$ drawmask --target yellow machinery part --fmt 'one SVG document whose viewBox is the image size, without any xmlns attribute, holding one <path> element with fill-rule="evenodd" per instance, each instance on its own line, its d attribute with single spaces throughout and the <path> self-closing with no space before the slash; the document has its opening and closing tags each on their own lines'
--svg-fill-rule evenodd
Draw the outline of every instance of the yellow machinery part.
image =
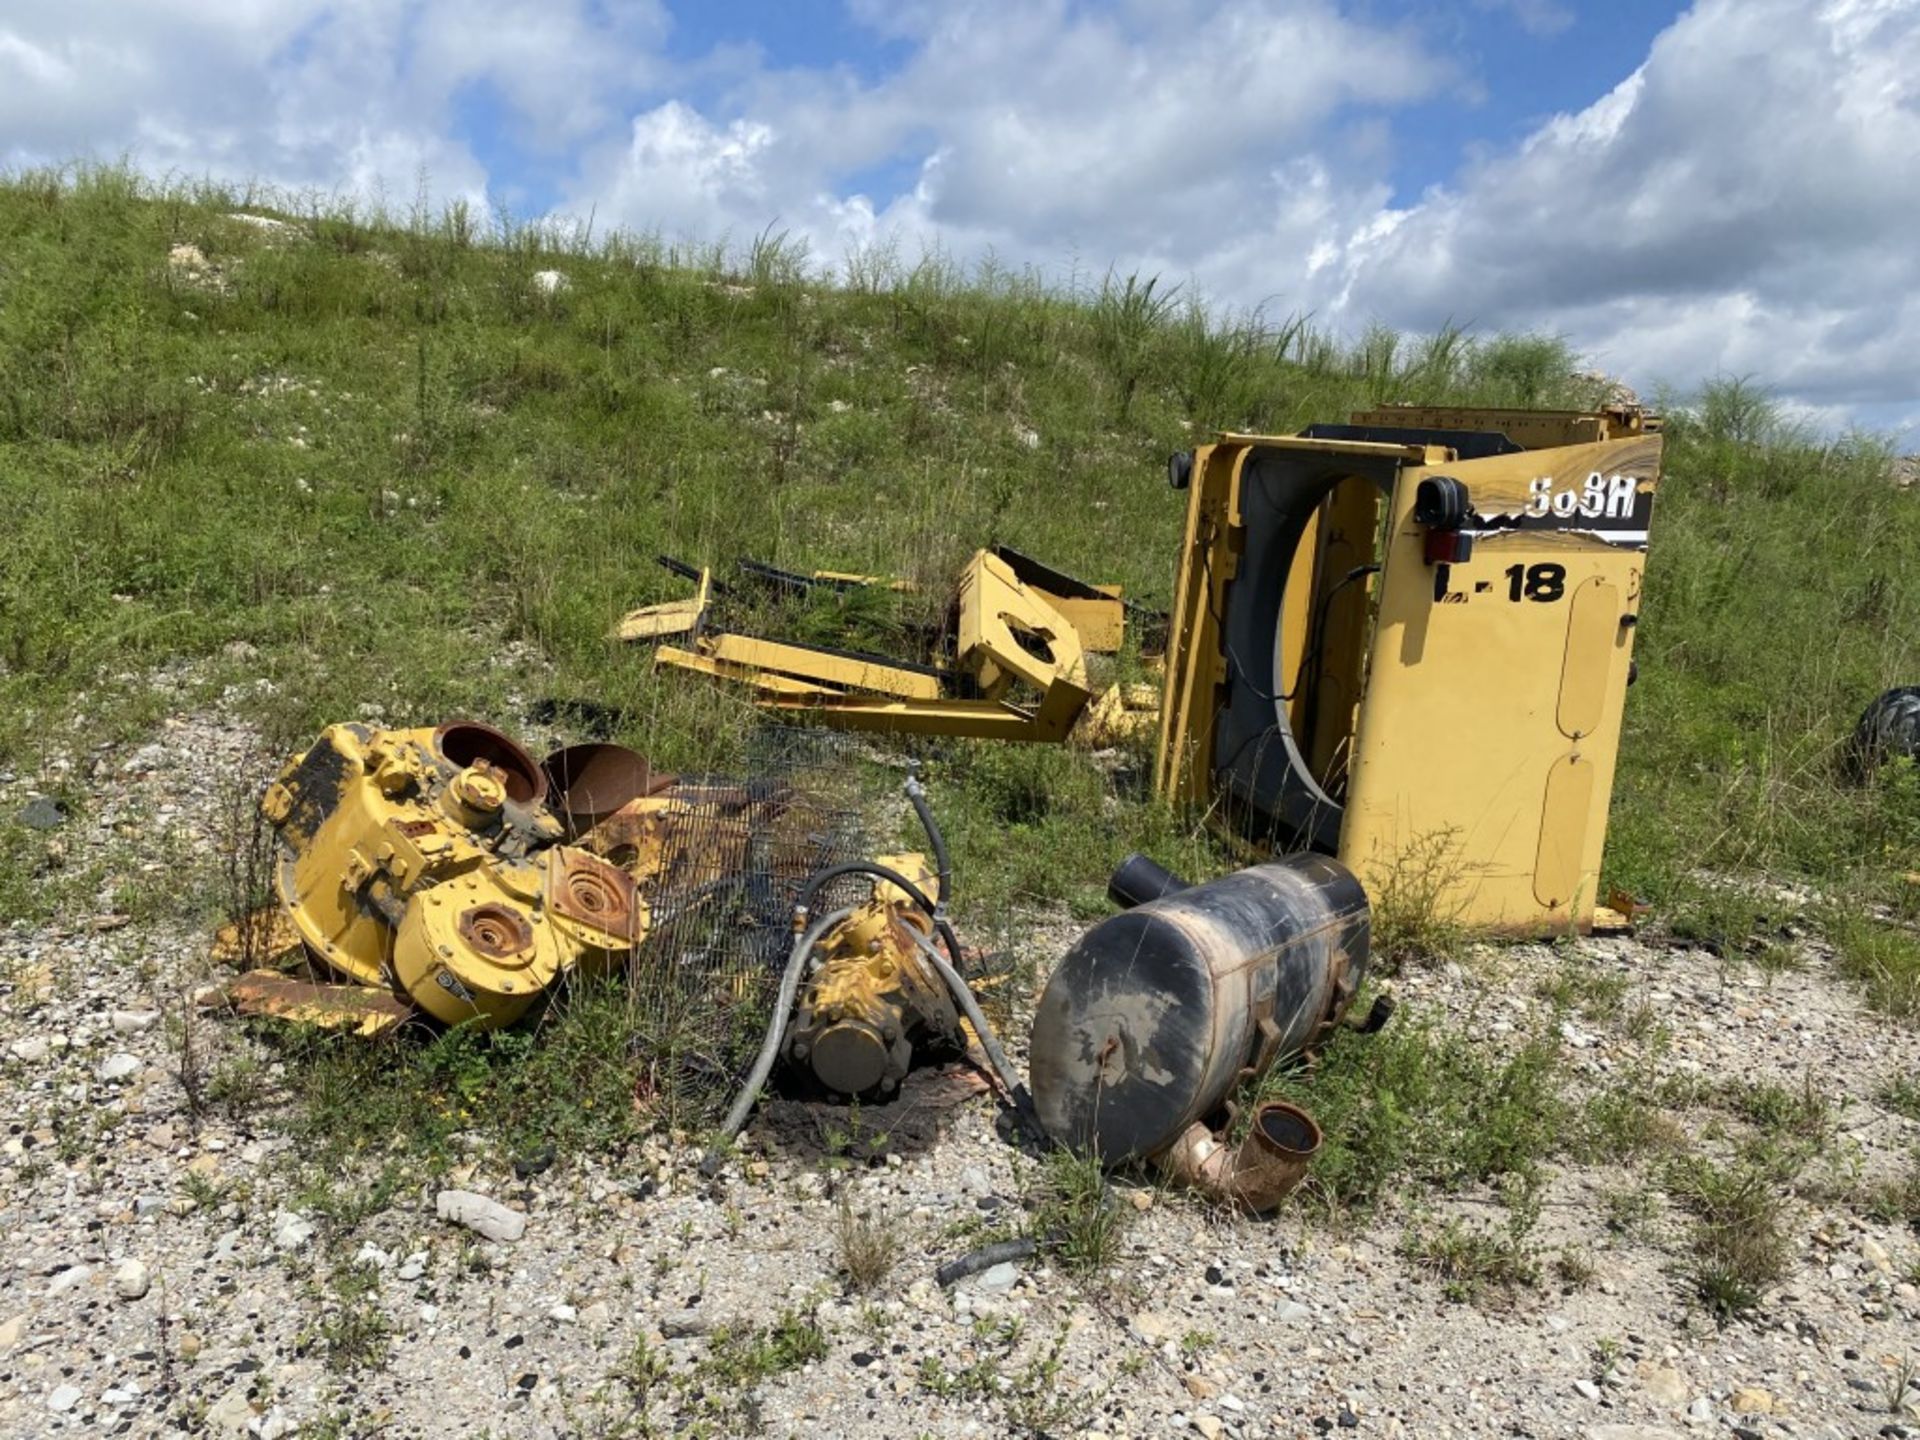
<svg viewBox="0 0 1920 1440">
<path fill-rule="evenodd" d="M 936 700 L 941 692 L 937 676 L 924 672 L 816 648 L 724 633 L 710 637 L 702 652 L 724 665 L 747 671 L 789 675 L 804 681 L 818 681 L 839 689 L 875 692 L 913 700 Z"/>
<path fill-rule="evenodd" d="M 1256 843 L 1334 852 L 1372 888 L 1416 881 L 1446 916 L 1477 928 L 1539 932 L 1615 921 L 1597 902 L 1607 816 L 1661 452 L 1657 421 L 1639 412 L 1488 412 L 1390 407 L 1360 414 L 1339 438 L 1228 436 L 1193 453 L 1186 531 L 1177 571 L 1155 780 L 1161 794 L 1227 815 Z M 1459 486 L 1470 508 L 1445 525 L 1415 516 L 1425 482 Z"/>
<path fill-rule="evenodd" d="M 542 804 L 546 784 L 538 769 L 508 738 L 476 724 L 394 732 L 336 724 L 286 767 L 261 802 L 279 841 L 274 883 L 282 906 L 306 946 L 331 968 L 365 986 L 392 986 L 440 1021 L 489 1027 L 512 1022 L 562 974 L 578 965 L 605 966 L 631 953 L 647 920 L 629 875 L 584 851 L 557 844 L 561 824 Z"/>
<path fill-rule="evenodd" d="M 892 1091 L 905 1078 L 917 1045 L 964 1049 L 959 1017 L 942 981 L 924 959 L 914 938 L 932 939 L 932 921 L 889 882 L 877 879 L 868 900 L 823 939 L 824 957 L 804 985 L 786 1043 L 788 1060 L 807 1067 L 827 1089 L 849 1096 Z M 920 854 L 879 857 L 880 863 L 901 873 L 930 895 L 936 883 Z"/>
<path fill-rule="evenodd" d="M 616 638 L 629 642 L 650 640 L 697 633 L 703 628 L 711 605 L 712 578 L 710 569 L 704 568 L 700 571 L 695 594 L 689 598 L 636 609 L 623 617 L 615 631 Z"/>
<path fill-rule="evenodd" d="M 975 677 L 982 699 L 944 698 L 936 679 L 924 672 L 815 649 L 730 635 L 708 636 L 696 650 L 661 646 L 654 663 L 752 684 L 765 708 L 802 713 L 819 722 L 854 729 L 1037 741 L 1063 741 L 1091 698 L 1081 636 L 1045 593 L 1021 580 L 1002 558 L 984 550 L 974 555 L 963 572 L 958 593 L 958 664 Z"/>
</svg>

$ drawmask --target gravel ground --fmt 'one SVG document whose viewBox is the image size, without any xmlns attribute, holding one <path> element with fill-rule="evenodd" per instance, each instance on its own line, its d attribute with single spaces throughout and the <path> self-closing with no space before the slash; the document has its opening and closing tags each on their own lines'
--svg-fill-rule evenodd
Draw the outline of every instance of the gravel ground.
<svg viewBox="0 0 1920 1440">
<path fill-rule="evenodd" d="M 0 1435 L 588 1436 L 657 1433 L 891 1436 L 924 1434 L 1570 1436 L 1920 1436 L 1920 1387 L 1891 1413 L 1900 1359 L 1920 1356 L 1920 1236 L 1801 1199 L 1792 1208 L 1793 1271 L 1748 1321 L 1716 1328 L 1675 1280 L 1684 1231 L 1671 1214 L 1630 1239 L 1607 1229 L 1601 1196 L 1634 1178 L 1611 1169 L 1554 1168 L 1537 1239 L 1586 1251 L 1594 1273 L 1490 1308 L 1455 1303 L 1398 1251 L 1407 1216 L 1493 1215 L 1489 1196 L 1403 1197 L 1368 1223 L 1333 1229 L 1293 1209 L 1266 1223 L 1226 1219 L 1175 1193 L 1121 1189 L 1131 1219 L 1117 1264 L 1090 1283 L 1043 1264 L 1002 1268 L 942 1291 L 930 1273 L 1028 1192 L 1033 1165 L 1000 1139 L 991 1101 L 966 1101 L 934 1147 L 850 1174 L 771 1146 L 749 1149 L 713 1183 L 665 1141 L 616 1166 L 573 1160 L 527 1182 L 481 1160 L 453 1178 L 525 1217 L 519 1239 L 495 1242 L 438 1216 L 433 1187 L 405 1193 L 344 1241 L 298 1209 L 270 1107 L 240 1121 L 191 1118 L 179 1078 L 183 997 L 207 979 L 205 930 L 172 921 L 122 923 L 127 886 L 164 884 L 181 854 L 204 854 L 217 825 L 219 778 L 254 759 L 254 738 L 217 705 L 176 718 L 132 752 L 68 758 L 95 803 L 45 832 L 70 867 L 108 863 L 92 916 L 0 934 L 0 1083 L 8 1100 L 0 1179 Z M 1891 1172 L 1920 1138 L 1920 1126 L 1874 1103 L 1889 1079 L 1920 1076 L 1920 1036 L 1872 1014 L 1818 963 L 1767 980 L 1698 955 L 1611 940 L 1585 948 L 1674 1034 L 1657 1072 L 1814 1083 L 1843 1104 L 1835 1153 L 1865 1177 Z M 1492 1045 L 1525 1027 L 1538 980 L 1563 962 L 1550 948 L 1521 945 L 1399 980 L 1401 1002 L 1485 1027 Z M 871 1296 L 846 1298 L 834 1277 L 842 1197 L 901 1237 L 900 1260 Z M 384 1363 L 337 1370 L 327 1360 L 347 1310 L 328 1278 L 340 1260 L 359 1260 L 372 1281 L 357 1313 L 383 1316 L 391 1340 Z M 727 1335 L 789 1315 L 823 1356 L 756 1379 Z M 1600 1077 L 1639 1063 L 1639 1044 L 1624 1028 L 1572 1021 L 1563 1032 L 1575 1070 Z M 46 778 L 0 775 L 0 813 L 20 812 Z M 203 1020 L 194 1043 L 214 1049 L 249 1043 Z M 1055 955 L 1071 926 L 1038 927 L 1034 952 Z"/>
</svg>

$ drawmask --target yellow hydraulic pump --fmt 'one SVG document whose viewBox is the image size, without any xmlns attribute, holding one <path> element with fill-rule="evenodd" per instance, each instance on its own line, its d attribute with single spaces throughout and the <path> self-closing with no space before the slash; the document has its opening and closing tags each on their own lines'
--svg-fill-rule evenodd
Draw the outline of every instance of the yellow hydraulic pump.
<svg viewBox="0 0 1920 1440">
<path fill-rule="evenodd" d="M 808 1068 L 827 1089 L 850 1096 L 893 1091 L 903 1081 L 918 1050 L 964 1049 L 959 1017 L 947 987 L 924 959 L 923 947 L 934 942 L 934 923 L 896 885 L 877 879 L 868 898 L 822 938 L 819 964 L 803 986 L 795 1017 L 787 1032 L 786 1054 L 793 1063 Z M 879 863 L 901 873 L 925 893 L 936 887 L 921 854 L 880 857 Z"/>
<path fill-rule="evenodd" d="M 562 822 L 545 807 L 547 776 L 513 740 L 483 724 L 458 723 L 392 732 L 354 724 L 331 725 L 306 752 L 292 759 L 263 797 L 263 812 L 278 834 L 274 888 L 303 940 L 329 966 L 368 986 L 392 986 L 442 1022 L 491 1027 L 510 1023 L 563 974 L 574 967 L 607 967 L 629 955 L 647 928 L 647 911 L 626 871 L 562 841 Z"/>
<path fill-rule="evenodd" d="M 1621 923 L 1599 889 L 1601 857 L 1661 457 L 1658 420 L 1633 407 L 1590 412 L 1436 410 L 1394 406 L 1284 437 L 1229 435 L 1173 460 L 1170 478 L 1190 495 L 1168 651 L 1156 785 L 1165 796 L 1207 806 L 1258 845 L 1336 854 L 1378 899 L 1398 886 L 1422 893 L 1438 914 L 1477 928 L 1538 931 Z"/>
</svg>

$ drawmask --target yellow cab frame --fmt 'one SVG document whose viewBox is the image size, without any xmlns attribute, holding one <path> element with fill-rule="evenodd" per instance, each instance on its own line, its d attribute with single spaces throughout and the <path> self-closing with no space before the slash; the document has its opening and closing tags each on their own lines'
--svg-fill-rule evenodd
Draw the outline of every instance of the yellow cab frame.
<svg viewBox="0 0 1920 1440">
<path fill-rule="evenodd" d="M 1376 892 L 1398 883 L 1422 886 L 1445 917 L 1476 929 L 1530 932 L 1617 926 L 1623 918 L 1599 901 L 1600 866 L 1661 453 L 1658 421 L 1631 407 L 1592 412 L 1468 411 L 1391 407 L 1285 438 L 1231 434 L 1174 460 L 1173 481 L 1190 490 L 1168 651 L 1155 784 L 1171 800 L 1208 807 L 1256 846 L 1333 852 Z"/>
</svg>

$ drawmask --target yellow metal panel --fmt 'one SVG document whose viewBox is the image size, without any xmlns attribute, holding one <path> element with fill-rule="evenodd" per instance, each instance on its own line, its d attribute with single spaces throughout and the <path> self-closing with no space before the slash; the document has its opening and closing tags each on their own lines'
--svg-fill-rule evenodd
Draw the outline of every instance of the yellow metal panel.
<svg viewBox="0 0 1920 1440">
<path fill-rule="evenodd" d="M 685 599 L 637 609 L 624 616 L 616 630 L 617 638 L 630 642 L 693 633 L 701 627 L 710 605 L 712 580 L 710 569 L 702 568 L 695 596 Z"/>
<path fill-rule="evenodd" d="M 991 699 L 1002 699 L 1015 680 L 1023 681 L 1050 698 L 1057 692 L 1074 691 L 1081 707 L 1091 698 L 1082 647 L 1077 632 L 1042 593 L 1020 581 L 1004 561 L 984 550 L 974 554 L 960 579 L 958 641 L 961 663 L 973 671 L 983 692 Z"/>
<path fill-rule="evenodd" d="M 654 666 L 686 669 L 716 678 L 749 683 L 764 694 L 800 697 L 821 697 L 837 695 L 841 693 L 825 686 L 718 660 L 708 655 L 663 645 L 654 652 Z"/>
<path fill-rule="evenodd" d="M 1621 592 L 1618 586 L 1597 578 L 1580 585 L 1573 594 L 1557 716 L 1559 729 L 1567 738 L 1577 740 L 1593 733 L 1600 725 L 1610 684 L 1612 663 L 1623 634 Z"/>
<path fill-rule="evenodd" d="M 1556 912 L 1569 908 L 1581 894 L 1584 873 L 1586 833 L 1594 818 L 1597 767 L 1577 754 L 1567 754 L 1550 768 L 1542 803 L 1537 852 L 1533 876 L 1533 893 L 1541 906 Z M 1591 891 L 1584 896 L 1591 902 Z"/>
<path fill-rule="evenodd" d="M 1425 463 L 1430 457 L 1437 462 L 1450 452 L 1417 444 L 1307 438 L 1298 436 L 1268 436 L 1228 432 L 1221 435 L 1218 446 L 1227 448 L 1255 446 L 1261 449 L 1286 451 L 1291 450 L 1315 454 L 1341 454 L 1371 458 L 1402 459 L 1412 463 Z M 1195 476 L 1199 473 L 1199 459 L 1196 451 Z"/>
<path fill-rule="evenodd" d="M 1289 724 L 1297 735 L 1308 734 L 1311 703 L 1304 664 L 1312 647 L 1309 638 L 1323 568 L 1320 542 L 1322 513 L 1316 513 L 1306 526 L 1292 560 L 1282 601 L 1278 632 L 1280 666 L 1275 677 L 1276 693 L 1287 696 Z"/>
<path fill-rule="evenodd" d="M 1211 797 L 1211 767 L 1218 687 L 1225 678 L 1219 622 L 1225 590 L 1237 566 L 1232 504 L 1250 449 L 1246 442 L 1226 440 L 1194 451 L 1185 536 L 1176 566 L 1176 592 L 1170 619 L 1160 737 L 1155 770 L 1155 791 L 1176 803 L 1206 803 Z"/>
<path fill-rule="evenodd" d="M 1558 722 L 1568 662 L 1570 602 L 1583 586 L 1597 583 L 1596 605 L 1611 591 L 1631 611 L 1638 599 L 1644 537 L 1597 528 L 1521 529 L 1521 517 L 1558 514 L 1569 528 L 1587 524 L 1575 508 L 1594 493 L 1636 501 L 1658 474 L 1659 438 L 1638 438 L 1405 470 L 1395 486 L 1368 680 L 1359 713 L 1340 848 L 1341 858 L 1376 885 L 1399 859 L 1442 836 L 1455 859 L 1447 893 L 1465 923 L 1492 928 L 1549 929 L 1590 920 L 1565 908 L 1575 895 L 1594 903 L 1632 634 L 1618 616 L 1598 682 L 1599 703 L 1577 698 L 1574 707 L 1592 713 L 1592 729 L 1580 742 L 1585 790 L 1560 792 L 1555 802 L 1566 806 L 1583 793 L 1590 810 L 1583 824 L 1565 815 L 1553 820 L 1556 847 L 1574 836 L 1580 864 L 1571 882 L 1551 872 L 1552 905 L 1536 896 L 1549 774 L 1570 749 Z M 1481 524 L 1470 561 L 1443 568 L 1424 563 L 1424 529 L 1411 519 L 1418 482 L 1438 472 L 1466 483 Z"/>
<path fill-rule="evenodd" d="M 706 653 L 719 662 L 753 671 L 774 672 L 823 685 L 880 693 L 904 699 L 931 700 L 942 694 L 937 676 L 872 661 L 769 640 L 726 634 L 711 636 L 705 645 Z"/>
<path fill-rule="evenodd" d="M 1121 650 L 1124 638 L 1124 607 L 1116 588 L 1112 599 L 1093 599 L 1081 597 L 1062 597 L 1042 591 L 1047 601 L 1076 632 L 1083 650 L 1094 653 L 1112 654 Z"/>
<path fill-rule="evenodd" d="M 1037 716 L 1013 706 L 991 701 L 904 702 L 864 696 L 833 695 L 795 696 L 769 695 L 760 702 L 765 709 L 802 713 L 815 722 L 847 729 L 1020 741 L 1055 741 L 1063 739 L 1072 717 L 1062 726 L 1054 715 Z"/>
<path fill-rule="evenodd" d="M 855 585 L 868 588 L 884 589 L 899 593 L 914 593 L 917 588 L 913 581 L 896 577 L 874 576 L 828 570 L 815 570 L 810 573 L 811 578 L 818 581 Z"/>
<path fill-rule="evenodd" d="M 1373 483 L 1358 478 L 1344 482 L 1324 502 L 1319 576 L 1316 585 L 1324 611 L 1315 645 L 1318 652 L 1310 697 L 1314 708 L 1304 731 L 1296 717 L 1296 732 L 1310 735 L 1309 763 L 1316 779 L 1325 787 L 1344 761 L 1362 685 L 1372 582 L 1368 576 L 1349 580 L 1356 568 L 1372 563 L 1380 505 L 1380 490 Z"/>
<path fill-rule="evenodd" d="M 1658 426 L 1648 424 L 1651 417 L 1634 406 L 1596 412 L 1436 407 L 1391 405 L 1354 413 L 1349 419 L 1356 425 L 1501 433 L 1527 449 L 1556 447 L 1620 439 L 1645 433 Z"/>
</svg>

